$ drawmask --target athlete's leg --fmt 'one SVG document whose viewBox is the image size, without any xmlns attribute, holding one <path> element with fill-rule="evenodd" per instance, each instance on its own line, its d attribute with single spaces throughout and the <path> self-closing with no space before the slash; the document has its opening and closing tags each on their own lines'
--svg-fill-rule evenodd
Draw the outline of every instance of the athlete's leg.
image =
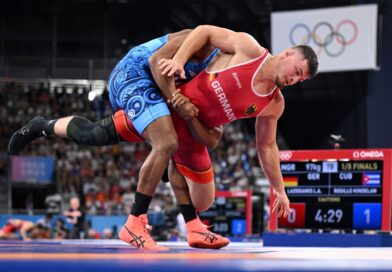
<svg viewBox="0 0 392 272">
<path fill-rule="evenodd" d="M 195 207 L 197 211 L 205 211 L 209 209 L 212 205 L 215 199 L 215 185 L 213 180 L 207 183 L 202 184 L 195 182 L 188 178 L 186 178 L 186 180 L 189 190 L 190 196 L 192 200 L 192 202 Z"/>
<path fill-rule="evenodd" d="M 67 125 L 67 120 L 65 120 L 58 125 L 56 121 L 55 130 L 55 134 L 59 133 L 63 134 L 66 133 L 67 137 L 73 140 L 79 144 L 82 144 L 92 146 L 106 146 L 118 144 L 120 141 L 113 119 L 113 115 L 105 118 L 94 123 L 87 119 L 82 117 L 76 116 L 71 119 Z"/>
<path fill-rule="evenodd" d="M 147 140 L 151 145 L 152 149 L 142 166 L 139 173 L 139 179 L 132 209 L 127 221 L 119 233 L 119 238 L 124 241 L 136 247 L 141 248 L 159 250 L 163 250 L 168 248 L 158 246 L 148 234 L 146 230 L 146 225 L 148 225 L 147 216 L 147 212 L 154 193 L 167 166 L 170 159 L 177 148 L 177 137 L 170 116 L 166 115 L 159 118 L 149 124 L 142 134 L 143 138 Z"/>
<path fill-rule="evenodd" d="M 134 74 L 141 73 L 139 67 L 127 66 L 126 75 L 119 75 L 117 80 L 112 81 L 114 85 L 120 81 L 125 83 L 119 89 L 116 99 L 130 120 L 138 133 L 142 138 L 150 143 L 152 148 L 148 156 L 140 169 L 138 185 L 136 190 L 134 203 L 127 221 L 119 234 L 120 239 L 136 247 L 148 249 L 164 249 L 156 244 L 146 231 L 147 217 L 147 212 L 154 193 L 167 166 L 170 159 L 177 148 L 177 136 L 170 116 L 170 112 L 163 98 L 159 95 L 159 91 L 154 83 L 148 78 L 133 81 Z"/>
<path fill-rule="evenodd" d="M 183 175 L 178 170 L 174 162 L 169 164 L 169 178 L 179 206 L 182 214 L 186 223 L 187 235 L 188 244 L 192 247 L 203 248 L 218 249 L 227 245 L 231 242 L 228 239 L 212 232 L 208 230 L 208 227 L 201 222 L 197 215 L 197 210 L 193 204 L 193 199 L 190 194 L 188 185 Z M 196 193 L 199 201 L 203 202 L 202 193 L 211 194 L 205 190 L 209 187 L 214 187 L 214 182 L 211 180 L 210 185 L 204 184 L 202 191 Z M 206 199 L 211 205 L 214 199 L 214 197 L 210 200 L 208 195 Z M 207 206 L 203 203 L 198 205 L 204 208 Z M 193 190 L 197 190 L 196 186 Z M 214 189 L 212 189 L 213 193 Z"/>
<path fill-rule="evenodd" d="M 45 118 L 38 116 L 34 118 L 25 126 L 13 134 L 9 143 L 8 149 L 11 155 L 18 153 L 34 140 L 40 137 L 53 135 L 68 138 L 73 140 L 77 143 L 92 146 L 101 146 L 118 144 L 120 141 L 113 119 L 113 115 L 111 115 L 94 123 L 84 117 L 76 116 L 70 116 L 54 120 L 47 121 Z"/>
<path fill-rule="evenodd" d="M 68 138 L 74 140 L 76 143 L 91 146 L 106 146 L 118 144 L 120 140 L 118 133 L 117 133 L 113 118 L 113 114 L 96 122 L 93 122 L 83 117 L 77 116 L 72 116 L 61 118 L 57 120 L 51 120 L 54 122 L 54 126 L 53 133 L 51 131 L 47 134 Z M 50 123 L 51 121 L 47 122 Z"/>
<path fill-rule="evenodd" d="M 177 137 L 170 116 L 163 116 L 152 122 L 143 132 L 143 136 L 152 146 L 152 150 L 143 165 L 140 171 L 136 197 L 131 214 L 137 217 L 143 215 L 139 221 L 147 222 L 146 213 L 152 197 L 167 165 L 172 155 L 177 148 Z M 116 144 L 121 140 L 132 142 L 143 141 L 142 137 L 134 128 L 131 122 L 123 111 L 118 111 L 114 115 L 94 123 L 82 117 L 76 116 L 67 117 L 52 121 L 53 133 L 47 133 L 72 139 L 78 143 L 92 146 L 111 145 Z M 122 240 L 138 246 L 138 242 L 130 242 L 128 231 L 122 231 Z M 153 249 L 160 249 L 158 246 Z"/>
<path fill-rule="evenodd" d="M 150 124 L 142 134 L 143 138 L 147 140 L 153 148 L 142 166 L 139 175 L 139 181 L 137 191 L 144 194 L 152 196 L 154 193 L 164 172 L 167 167 L 170 160 L 178 146 L 177 135 L 174 129 L 172 121 L 170 116 L 163 116 Z"/>
<path fill-rule="evenodd" d="M 188 177 L 184 177 L 177 169 L 176 165 L 169 167 L 169 179 L 178 202 L 182 204 L 183 200 L 187 201 L 190 203 L 192 203 L 197 212 L 204 211 L 208 210 L 212 205 L 215 199 L 215 186 L 213 178 L 207 182 L 201 183 L 193 181 Z M 175 194 L 177 193 L 180 195 Z"/>
<path fill-rule="evenodd" d="M 175 170 L 179 171 L 180 174 L 186 178 L 190 196 L 193 204 L 197 211 L 203 211 L 208 209 L 214 201 L 215 193 L 214 176 L 208 149 L 203 145 L 197 142 L 193 137 L 185 121 L 174 112 L 172 116 L 178 135 L 179 142 L 179 146 L 177 151 L 173 157 L 175 164 Z"/>
<path fill-rule="evenodd" d="M 210 159 L 207 147 L 195 141 L 189 130 L 186 122 L 173 112 L 172 117 L 178 135 L 179 145 L 177 150 L 173 157 L 173 162 L 170 166 L 169 171 L 169 179 L 183 215 L 186 223 L 188 244 L 192 247 L 203 248 L 220 248 L 225 246 L 231 242 L 227 239 L 210 231 L 200 220 L 197 216 L 197 212 L 206 210 L 213 204 L 215 196 L 215 190 L 214 177 Z"/>
<path fill-rule="evenodd" d="M 67 138 L 68 138 L 67 131 L 68 127 L 70 123 L 75 117 L 76 116 L 67 116 L 69 117 L 65 117 L 55 120 L 53 120 L 54 124 L 54 129 L 53 134 L 56 136 Z"/>
<path fill-rule="evenodd" d="M 168 170 L 169 178 L 170 183 L 176 198 L 178 204 L 181 205 L 187 205 L 192 204 L 191 198 L 189 193 L 189 189 L 184 177 L 178 170 L 174 162 L 170 161 Z M 193 218 L 196 218 L 196 214 L 195 212 L 195 217 Z"/>
</svg>

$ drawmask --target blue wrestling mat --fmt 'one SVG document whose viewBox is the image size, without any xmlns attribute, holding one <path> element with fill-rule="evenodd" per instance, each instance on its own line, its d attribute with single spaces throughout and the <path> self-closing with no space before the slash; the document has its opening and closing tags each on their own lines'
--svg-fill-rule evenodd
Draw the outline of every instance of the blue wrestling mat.
<svg viewBox="0 0 392 272">
<path fill-rule="evenodd" d="M 160 244 L 168 246 L 171 250 L 158 252 L 137 250 L 118 240 L 66 240 L 62 241 L 36 241 L 32 242 L 10 241 L 0 241 L 0 271 L 27 271 L 31 272 L 52 271 L 113 271 L 117 272 L 150 271 L 201 271 L 205 272 L 226 271 L 330 271 L 334 270 L 345 271 L 392 271 L 392 248 L 307 248 L 263 247 L 262 243 L 231 243 L 228 247 L 218 250 L 205 250 L 189 248 L 187 244 L 177 242 Z"/>
</svg>

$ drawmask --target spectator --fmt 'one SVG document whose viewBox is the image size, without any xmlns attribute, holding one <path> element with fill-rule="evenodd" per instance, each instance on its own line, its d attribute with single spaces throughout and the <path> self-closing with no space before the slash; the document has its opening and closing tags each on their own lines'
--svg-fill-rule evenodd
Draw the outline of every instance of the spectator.
<svg viewBox="0 0 392 272">
<path fill-rule="evenodd" d="M 80 206 L 80 201 L 78 197 L 72 197 L 70 200 L 70 209 L 63 214 L 67 217 L 67 221 L 73 225 L 73 228 L 71 234 L 71 239 L 78 239 L 82 238 L 82 240 L 85 236 L 85 216 Z"/>
<path fill-rule="evenodd" d="M 97 199 L 96 194 L 97 194 L 93 189 L 89 189 L 91 190 L 85 195 L 85 205 L 87 213 L 91 215 L 96 215 L 101 208 L 101 204 Z"/>
<path fill-rule="evenodd" d="M 59 218 L 57 218 L 55 222 L 55 226 L 53 232 L 53 238 L 56 239 L 67 239 L 69 234 L 69 232 L 67 228 L 65 227 L 65 223 L 63 219 Z"/>
<path fill-rule="evenodd" d="M 119 182 L 120 190 L 121 192 L 125 192 L 127 188 L 131 186 L 131 180 L 129 174 L 129 170 L 124 170 L 122 173 L 122 175 Z M 125 169 L 127 169 L 126 167 Z"/>
<path fill-rule="evenodd" d="M 45 216 L 45 217 L 38 219 L 35 224 L 38 225 L 40 225 L 49 229 L 51 228 L 52 222 L 52 217 L 53 217 L 51 213 L 47 213 Z"/>
<path fill-rule="evenodd" d="M 123 214 L 124 209 L 123 208 L 123 203 L 121 194 L 118 192 L 113 192 L 110 199 L 110 207 L 111 213 L 118 214 Z"/>
<path fill-rule="evenodd" d="M 134 202 L 135 198 L 135 193 L 131 190 L 131 186 L 129 186 L 126 190 L 122 196 L 122 204 L 124 208 L 124 212 L 127 214 L 129 214 L 131 212 L 131 208 Z"/>
<path fill-rule="evenodd" d="M 79 160 L 75 158 L 76 159 L 72 160 L 71 165 L 68 172 L 70 188 L 71 188 L 71 193 L 79 193 L 81 188 L 81 183 L 80 168 L 80 164 Z"/>
<path fill-rule="evenodd" d="M 34 195 L 31 193 L 29 193 L 26 198 L 25 201 L 27 213 L 29 215 L 33 215 L 34 211 Z"/>
<path fill-rule="evenodd" d="M 98 187 L 96 183 L 94 182 L 94 178 L 89 177 L 85 179 L 83 183 L 83 190 L 82 190 L 84 195 L 86 195 L 91 192 L 96 193 L 98 192 Z"/>
<path fill-rule="evenodd" d="M 103 238 L 106 239 L 114 239 L 114 234 L 111 229 L 107 228 L 106 227 L 103 231 Z"/>
<path fill-rule="evenodd" d="M 52 193 L 54 194 L 49 194 L 45 199 L 45 204 L 47 213 L 52 214 L 60 214 L 61 210 L 62 203 L 62 199 L 61 195 L 57 193 Z"/>
</svg>

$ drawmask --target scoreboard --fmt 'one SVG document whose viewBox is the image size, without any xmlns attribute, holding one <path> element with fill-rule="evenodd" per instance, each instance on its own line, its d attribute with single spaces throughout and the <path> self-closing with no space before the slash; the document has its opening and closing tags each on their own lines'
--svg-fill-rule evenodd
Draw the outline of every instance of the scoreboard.
<svg viewBox="0 0 392 272">
<path fill-rule="evenodd" d="M 215 200 L 211 208 L 206 211 L 199 213 L 199 216 L 203 223 L 207 225 L 212 225 L 212 231 L 221 235 L 234 237 L 243 236 L 247 234 L 251 234 L 252 212 L 252 199 L 251 201 L 252 191 L 216 191 Z"/>
<path fill-rule="evenodd" d="M 286 192 L 291 202 L 292 213 L 285 219 L 277 219 L 275 214 L 271 214 L 270 228 L 272 231 L 278 228 L 337 229 L 378 230 L 389 231 L 391 227 L 391 187 L 392 179 L 391 170 L 392 166 L 391 159 L 392 149 L 365 149 L 361 150 L 323 150 L 301 151 L 280 151 L 281 167 Z M 275 200 L 271 193 L 271 204 Z"/>
</svg>

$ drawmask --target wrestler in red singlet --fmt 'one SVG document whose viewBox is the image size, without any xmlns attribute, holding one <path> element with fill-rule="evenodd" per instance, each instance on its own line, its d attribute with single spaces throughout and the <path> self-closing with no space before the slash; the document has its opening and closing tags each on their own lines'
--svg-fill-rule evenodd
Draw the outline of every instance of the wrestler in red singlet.
<svg viewBox="0 0 392 272">
<path fill-rule="evenodd" d="M 220 126 L 238 119 L 253 117 L 258 116 L 269 105 L 279 88 L 275 87 L 270 93 L 263 95 L 257 94 L 253 87 L 253 82 L 256 74 L 268 57 L 269 55 L 267 49 L 264 54 L 258 58 L 218 71 L 208 73 L 207 69 L 201 72 L 189 82 L 180 87 L 183 94 L 190 99 L 193 104 L 199 109 L 199 114 L 198 118 L 202 123 L 208 127 Z M 213 173 L 210 159 L 207 148 L 195 140 L 187 126 L 186 121 L 173 111 L 171 111 L 173 122 L 178 136 L 179 146 L 177 151 L 173 157 L 178 169 L 181 174 L 195 182 L 202 183 L 207 183 L 213 181 Z M 115 115 L 116 129 L 123 138 L 133 142 L 135 139 L 129 137 L 129 131 L 138 138 L 141 139 L 129 121 L 123 120 L 127 116 L 120 112 Z M 123 127 L 125 123 L 129 127 Z"/>
<path fill-rule="evenodd" d="M 219 126 L 243 118 L 255 117 L 262 112 L 271 101 L 275 93 L 278 88 L 274 88 L 269 94 L 263 95 L 257 94 L 253 87 L 254 78 L 257 72 L 269 56 L 267 49 L 264 54 L 258 58 L 215 72 L 207 72 L 207 69 L 201 72 L 192 80 L 186 84 L 180 87 L 183 95 L 187 97 L 198 107 L 199 111 L 198 119 L 205 125 L 209 127 Z"/>
</svg>

